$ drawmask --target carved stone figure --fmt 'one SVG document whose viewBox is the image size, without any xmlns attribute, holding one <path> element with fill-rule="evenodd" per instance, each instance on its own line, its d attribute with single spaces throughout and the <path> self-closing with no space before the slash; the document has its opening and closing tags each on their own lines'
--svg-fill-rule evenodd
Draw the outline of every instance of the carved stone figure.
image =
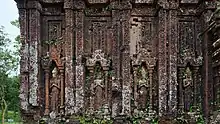
<svg viewBox="0 0 220 124">
<path fill-rule="evenodd" d="M 95 68 L 94 77 L 94 89 L 95 99 L 94 97 L 95 105 L 95 109 L 99 109 L 102 105 L 103 101 L 102 102 L 103 98 L 104 94 L 103 95 L 104 81 L 104 77 L 101 66 L 99 65 L 101 64 L 96 64 Z"/>
<path fill-rule="evenodd" d="M 58 71 L 56 67 L 55 67 L 52 72 L 52 77 L 50 81 L 50 98 L 51 96 L 50 103 L 51 113 L 52 115 L 50 116 L 56 116 L 58 114 L 59 110 L 59 105 L 60 101 L 59 103 L 60 85 L 60 76 L 58 75 Z"/>
<path fill-rule="evenodd" d="M 139 105 L 140 109 L 146 109 L 147 105 L 148 107 L 149 98 L 149 94 L 150 96 L 149 91 L 149 80 L 148 73 L 144 66 L 141 66 L 140 71 L 140 79 L 138 83 L 139 83 Z"/>
<path fill-rule="evenodd" d="M 142 67 L 141 65 L 140 73 L 140 77 L 139 84 L 140 86 L 144 85 L 144 86 L 148 87 L 149 83 L 148 85 L 149 82 L 148 73 L 143 65 Z"/>
<path fill-rule="evenodd" d="M 193 86 L 193 83 L 192 72 L 188 66 L 185 71 L 185 76 L 184 74 L 185 78 L 183 80 L 184 96 L 184 107 L 186 111 L 189 111 L 191 106 L 192 106 L 193 100 L 193 95 L 192 97 L 193 93 L 193 88 L 192 90 Z"/>
</svg>

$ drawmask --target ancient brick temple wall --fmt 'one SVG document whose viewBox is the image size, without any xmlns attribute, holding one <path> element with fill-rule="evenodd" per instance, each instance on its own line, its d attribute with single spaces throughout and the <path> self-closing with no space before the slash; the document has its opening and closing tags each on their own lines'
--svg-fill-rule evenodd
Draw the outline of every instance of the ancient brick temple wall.
<svg viewBox="0 0 220 124">
<path fill-rule="evenodd" d="M 91 115 L 102 115 L 106 117 L 133 116 L 143 111 L 146 117 L 150 118 L 150 114 L 161 117 L 166 116 L 176 117 L 184 113 L 188 113 L 194 107 L 200 108 L 204 113 L 207 118 L 216 108 L 208 101 L 213 101 L 217 97 L 214 92 L 213 85 L 213 74 L 216 73 L 212 68 L 212 56 L 209 51 L 211 44 L 210 38 L 201 34 L 206 30 L 209 24 L 209 18 L 215 8 L 214 2 L 198 0 L 16 0 L 19 11 L 19 17 L 21 28 L 21 91 L 20 96 L 22 113 L 25 120 L 38 120 L 44 116 L 54 118 L 57 116 L 69 116 L 81 113 Z"/>
</svg>

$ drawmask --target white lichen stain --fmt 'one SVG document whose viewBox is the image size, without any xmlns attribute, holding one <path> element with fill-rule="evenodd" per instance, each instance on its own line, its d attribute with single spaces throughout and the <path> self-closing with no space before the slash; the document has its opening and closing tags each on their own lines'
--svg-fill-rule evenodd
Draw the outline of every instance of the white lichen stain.
<svg viewBox="0 0 220 124">
<path fill-rule="evenodd" d="M 80 111 L 81 108 L 82 110 L 83 106 L 83 100 L 84 96 L 83 83 L 84 79 L 83 78 L 83 67 L 82 65 L 78 65 L 77 67 L 76 65 L 76 105 L 75 109 L 74 109 L 76 113 Z"/>
<path fill-rule="evenodd" d="M 112 117 L 116 117 L 117 115 L 118 103 L 113 103 L 112 106 Z"/>
<path fill-rule="evenodd" d="M 65 87 L 65 113 L 68 114 L 72 114 L 70 115 L 74 114 L 74 109 L 75 103 L 74 99 L 75 101 L 74 94 L 74 90 L 72 86 L 73 85 L 69 85 L 71 86 Z M 73 74 L 72 76 L 73 73 L 71 73 L 73 69 L 71 68 L 73 68 L 72 65 L 72 59 L 69 55 L 66 59 L 66 60 L 70 60 L 66 62 L 66 67 L 67 67 L 66 71 L 66 75 L 68 78 L 67 77 L 67 82 L 73 83 L 73 76 L 72 78 Z"/>
<path fill-rule="evenodd" d="M 122 114 L 124 114 L 129 115 L 130 113 L 130 93 L 129 86 L 123 86 L 122 97 L 123 102 L 121 103 L 123 103 L 122 110 Z"/>
<path fill-rule="evenodd" d="M 66 107 L 65 105 L 66 109 L 65 107 L 66 113 L 67 114 L 72 114 L 70 115 L 74 114 L 74 109 L 71 107 L 73 107 L 75 102 L 74 101 L 74 93 L 73 88 L 66 87 L 65 90 L 65 97 L 66 95 L 65 99 L 66 99 L 65 103 Z"/>
<path fill-rule="evenodd" d="M 21 109 L 27 111 L 28 109 L 28 102 L 27 95 L 26 97 L 23 93 L 19 95 L 20 100 L 21 99 L 20 103 L 21 107 Z"/>
<path fill-rule="evenodd" d="M 29 93 L 29 103 L 33 106 L 38 106 L 37 97 L 38 81 L 37 79 L 38 75 L 38 56 L 37 47 L 38 49 L 37 45 L 38 45 L 36 41 L 34 45 L 35 46 L 31 46 L 31 44 L 29 49 L 30 51 L 30 66 L 33 68 L 30 70 L 29 79 L 30 86 Z"/>
<path fill-rule="evenodd" d="M 21 49 L 21 55 L 23 57 L 23 61 L 26 61 L 23 63 L 24 65 L 23 65 L 23 68 L 22 68 L 25 72 L 28 72 L 28 56 L 29 56 L 29 53 L 28 52 L 29 52 L 29 49 L 28 48 L 29 48 L 28 44 L 25 44 L 24 46 L 22 46 L 23 47 L 23 49 Z M 23 55 L 23 56 L 22 55 Z"/>
<path fill-rule="evenodd" d="M 21 82 L 20 95 L 19 94 L 20 102 L 20 106 L 22 110 L 27 111 L 28 109 L 28 96 L 27 92 L 29 92 L 25 90 L 27 90 L 25 85 L 26 85 L 25 83 L 29 81 L 23 77 Z M 23 44 L 22 48 L 21 49 L 21 55 L 23 55 L 22 58 L 23 56 L 22 63 L 23 61 L 22 65 L 23 64 L 22 72 L 28 72 L 28 63 L 29 49 L 29 45 L 27 44 Z"/>
</svg>

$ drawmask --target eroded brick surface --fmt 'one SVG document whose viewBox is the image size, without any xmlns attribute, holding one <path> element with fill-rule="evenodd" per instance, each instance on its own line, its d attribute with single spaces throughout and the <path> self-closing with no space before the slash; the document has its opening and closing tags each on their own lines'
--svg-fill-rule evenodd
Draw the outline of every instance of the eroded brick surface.
<svg viewBox="0 0 220 124">
<path fill-rule="evenodd" d="M 195 0 L 136 0 L 132 1 L 128 0 L 117 1 L 111 0 L 33 0 L 29 1 L 17 0 L 20 18 L 21 32 L 21 90 L 20 94 L 22 114 L 25 120 L 32 120 L 36 121 L 44 117 L 49 117 L 48 123 L 56 123 L 61 117 L 65 117 L 68 124 L 74 116 L 84 115 L 95 118 L 103 118 L 108 119 L 114 116 L 115 123 L 120 123 L 124 120 L 128 123 L 132 123 L 132 119 L 138 116 L 142 116 L 141 123 L 147 123 L 154 118 L 159 117 L 160 122 L 173 119 L 165 119 L 168 117 L 177 118 L 182 116 L 193 123 L 198 118 L 199 112 L 204 112 L 206 118 L 210 120 L 209 116 L 217 110 L 220 104 L 218 100 L 219 70 L 219 44 L 219 21 L 218 12 L 212 13 L 215 8 L 214 3 Z M 213 120 L 218 121 L 218 114 L 213 114 Z M 57 70 L 56 75 L 51 75 L 55 67 Z M 29 115 L 35 115 L 32 119 Z M 56 95 L 52 94 L 54 91 Z"/>
</svg>

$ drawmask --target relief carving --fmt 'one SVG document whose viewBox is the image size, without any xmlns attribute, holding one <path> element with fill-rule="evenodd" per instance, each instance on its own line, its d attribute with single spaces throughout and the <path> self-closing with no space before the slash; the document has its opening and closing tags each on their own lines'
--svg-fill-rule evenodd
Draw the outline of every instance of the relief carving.
<svg viewBox="0 0 220 124">
<path fill-rule="evenodd" d="M 52 72 L 52 78 L 50 80 L 50 104 L 51 112 L 50 114 L 51 118 L 56 118 L 56 116 L 57 116 L 59 112 L 60 102 L 60 88 L 61 90 L 60 83 L 61 83 L 60 76 L 56 67 L 55 67 Z"/>
<path fill-rule="evenodd" d="M 139 77 L 141 77 L 139 81 L 139 86 L 142 87 L 142 86 L 149 87 L 149 78 L 148 73 L 145 67 L 142 65 L 140 69 L 141 76 Z"/>
<path fill-rule="evenodd" d="M 184 96 L 184 105 L 185 111 L 189 111 L 191 106 L 193 105 L 193 81 L 192 72 L 188 66 L 185 71 L 183 82 Z"/>
<path fill-rule="evenodd" d="M 212 76 L 209 68 L 212 60 L 203 60 L 203 56 L 209 59 L 209 51 L 205 52 L 207 46 L 201 46 L 207 43 L 213 44 L 206 39 L 201 39 L 204 43 L 200 42 L 197 37 L 201 30 L 206 29 L 206 25 L 204 21 L 206 10 L 211 12 L 214 8 L 207 8 L 208 2 L 197 2 L 200 0 L 93 0 L 40 0 L 43 8 L 20 8 L 20 13 L 25 10 L 21 17 L 23 27 L 21 27 L 24 36 L 22 41 L 34 41 L 32 42 L 23 42 L 21 66 L 22 70 L 21 77 L 23 81 L 21 85 L 21 98 L 22 109 L 28 112 L 40 108 L 36 113 L 41 116 L 41 112 L 47 117 L 54 120 L 74 115 L 82 117 L 86 116 L 102 119 L 111 114 L 111 118 L 117 123 L 128 123 L 119 120 L 123 120 L 125 116 L 133 118 L 138 114 L 141 119 L 142 123 L 151 123 L 149 120 L 169 115 L 176 116 L 178 110 L 180 110 L 185 114 L 190 112 L 192 106 L 198 106 L 202 103 L 199 101 L 201 85 L 207 83 L 204 96 L 207 96 L 203 100 L 209 101 L 209 87 Z M 217 65 L 218 63 L 219 47 L 220 41 L 216 39 L 212 46 L 217 49 L 212 53 Z M 216 74 L 213 87 L 219 86 L 220 74 Z M 32 98 L 32 103 L 25 102 L 29 99 L 26 94 L 32 94 L 39 97 Z M 45 56 L 42 60 L 42 66 L 39 66 L 36 58 Z M 206 73 L 205 78 L 201 78 L 200 69 Z M 37 99 L 34 98 L 39 98 L 39 105 L 32 107 Z M 33 70 L 40 70 L 40 73 L 32 74 Z M 45 44 L 41 43 L 40 39 L 47 40 Z M 215 99 L 220 98 L 219 94 L 215 93 Z M 72 120 L 68 118 L 65 123 L 71 123 Z M 39 84 L 40 88 L 36 89 L 35 84 Z M 215 71 L 219 72 L 219 67 L 215 67 Z M 29 87 L 34 78 L 35 83 Z M 219 25 L 213 24 L 216 29 Z M 217 102 L 218 106 L 220 106 L 220 101 Z M 217 87 L 215 91 L 220 91 Z M 204 51 L 200 49 L 205 47 Z M 33 93 L 31 89 L 35 90 Z"/>
<path fill-rule="evenodd" d="M 62 41 L 61 23 L 57 22 L 49 22 L 49 28 L 48 32 L 49 36 L 47 43 L 49 50 L 47 50 L 47 54 L 43 57 L 42 61 L 42 65 L 45 73 L 44 78 L 45 76 L 45 110 L 44 115 L 49 116 L 53 119 L 55 119 L 59 115 L 64 115 L 64 76 L 64 71 L 65 59 L 63 51 Z M 50 69 L 53 68 L 52 70 Z"/>
<path fill-rule="evenodd" d="M 88 89 L 92 92 L 88 95 L 90 100 L 89 103 L 89 110 L 89 114 L 96 112 L 98 113 L 98 117 L 99 116 L 104 114 L 107 115 L 111 114 L 109 112 L 110 103 L 109 89 L 108 91 L 110 84 L 108 74 L 109 73 L 110 61 L 106 59 L 106 58 L 102 50 L 96 50 L 92 55 L 92 57 L 91 58 L 87 58 L 86 63 L 87 68 L 89 71 L 90 78 L 89 82 L 91 85 L 92 86 Z M 100 110 L 104 109 L 104 113 Z"/>
<path fill-rule="evenodd" d="M 145 67 L 142 65 L 140 69 L 140 80 L 138 82 L 138 89 L 139 97 L 138 99 L 140 100 L 138 100 L 140 104 L 139 108 L 143 110 L 147 108 L 148 106 L 149 108 L 149 100 L 150 102 L 149 95 L 150 95 L 149 92 L 150 85 L 149 82 L 150 84 L 149 79 L 149 75 Z"/>
<path fill-rule="evenodd" d="M 179 64 L 183 66 L 184 66 L 188 65 L 186 64 L 189 63 L 193 66 L 198 66 L 202 65 L 202 63 L 203 57 L 199 55 L 196 56 L 195 51 L 189 48 L 190 47 L 185 47 L 185 50 L 184 48 L 180 55 Z"/>
<path fill-rule="evenodd" d="M 198 99 L 200 97 L 199 94 L 199 90 L 197 87 L 201 85 L 199 82 L 200 79 L 199 78 L 200 73 L 198 73 L 199 71 L 199 69 L 202 64 L 202 57 L 195 54 L 195 51 L 189 48 L 189 47 L 185 47 L 187 48 L 184 48 L 183 52 L 180 56 L 181 59 L 180 59 L 178 76 L 180 85 L 179 86 L 179 97 L 178 95 L 179 101 L 179 109 L 183 114 L 184 112 L 190 115 L 191 111 L 192 108 L 196 108 L 200 107 Z M 195 114 L 194 112 L 193 114 Z"/>
<path fill-rule="evenodd" d="M 95 110 L 100 109 L 100 106 L 101 108 L 104 101 L 102 101 L 104 97 L 103 96 L 104 92 L 103 91 L 104 87 L 105 89 L 104 84 L 104 74 L 102 69 L 99 63 L 97 63 L 95 67 L 94 76 L 95 74 L 94 79 L 94 85 L 92 87 L 92 91 L 93 89 L 92 93 L 95 95 L 94 102 L 95 100 L 94 106 L 95 104 L 95 109 L 94 107 Z"/>
<path fill-rule="evenodd" d="M 153 109 L 153 96 L 154 96 L 153 92 L 153 88 L 155 84 L 153 84 L 153 71 L 155 68 L 156 62 L 156 58 L 154 57 L 151 49 L 140 48 L 139 52 L 137 54 L 136 53 L 132 59 L 132 64 L 134 72 L 134 86 L 133 84 L 134 90 L 134 104 L 135 108 L 134 110 L 134 114 L 137 114 L 140 110 L 140 112 L 144 112 L 146 114 L 146 118 L 150 118 L 152 117 L 150 116 L 155 114 L 155 112 Z"/>
</svg>

